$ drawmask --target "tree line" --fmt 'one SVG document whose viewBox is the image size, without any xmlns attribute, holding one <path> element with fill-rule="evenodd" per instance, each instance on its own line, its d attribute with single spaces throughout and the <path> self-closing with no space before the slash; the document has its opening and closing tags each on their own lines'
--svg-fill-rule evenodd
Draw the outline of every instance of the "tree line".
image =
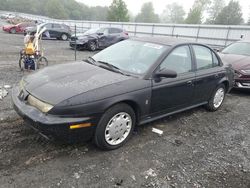
<svg viewBox="0 0 250 188">
<path fill-rule="evenodd" d="M 0 0 L 0 9 L 3 10 L 14 11 L 28 13 L 42 15 L 54 18 L 61 19 L 89 20 L 104 21 L 110 21 L 125 22 L 130 21 L 134 22 L 157 23 L 161 22 L 162 23 L 189 24 L 211 24 L 234 25 L 244 24 L 244 20 L 242 17 L 242 12 L 240 4 L 237 0 L 230 0 L 227 5 L 224 0 L 195 0 L 187 14 L 182 5 L 176 3 L 168 4 L 161 14 L 156 14 L 152 2 L 148 2 L 143 4 L 139 13 L 135 16 L 129 11 L 124 0 L 114 0 L 109 7 L 105 6 L 100 6 L 90 7 L 82 3 L 77 2 L 74 0 Z M 204 15 L 208 15 L 205 20 Z M 250 16 L 248 22 L 250 26 Z"/>
</svg>

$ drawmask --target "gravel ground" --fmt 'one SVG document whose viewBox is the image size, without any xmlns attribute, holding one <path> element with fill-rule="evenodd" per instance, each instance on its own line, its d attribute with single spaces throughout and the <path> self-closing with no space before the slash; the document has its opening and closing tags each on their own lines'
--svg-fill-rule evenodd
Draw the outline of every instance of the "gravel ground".
<svg viewBox="0 0 250 188">
<path fill-rule="evenodd" d="M 119 149 L 107 152 L 101 151 L 91 143 L 82 143 L 68 144 L 55 141 L 47 141 L 25 125 L 12 108 L 10 94 L 0 102 L 0 187 L 6 188 L 12 187 L 119 187 L 213 187 L 250 188 L 250 182 L 250 92 L 244 91 L 232 91 L 227 97 L 223 106 L 219 111 L 212 113 L 201 107 L 185 112 L 139 127 L 132 138 L 126 145 Z M 0 84 L 13 84 L 18 83 L 24 73 L 20 72 L 18 68 L 18 53 L 23 45 L 23 35 L 13 35 L 0 31 Z M 74 59 L 74 51 L 69 49 L 68 42 L 46 40 L 43 44 L 50 64 L 70 62 Z M 79 60 L 92 55 L 89 51 L 81 51 L 76 53 Z M 152 127 L 161 129 L 164 133 L 161 137 L 152 132 Z M 1 20 L 0 27 L 5 23 Z"/>
</svg>

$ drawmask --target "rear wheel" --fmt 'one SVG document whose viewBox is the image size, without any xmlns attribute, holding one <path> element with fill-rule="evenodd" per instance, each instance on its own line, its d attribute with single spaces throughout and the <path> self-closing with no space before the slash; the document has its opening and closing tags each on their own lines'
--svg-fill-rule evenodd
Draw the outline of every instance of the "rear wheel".
<svg viewBox="0 0 250 188">
<path fill-rule="evenodd" d="M 41 69 L 47 66 L 48 66 L 48 60 L 43 56 L 42 56 L 38 58 L 36 62 L 37 66 L 37 69 Z"/>
<path fill-rule="evenodd" d="M 20 56 L 19 63 L 19 67 L 22 72 L 24 69 L 25 57 L 24 56 Z"/>
<path fill-rule="evenodd" d="M 134 111 L 133 110 L 129 105 L 122 103 L 114 106 L 105 112 L 97 126 L 94 139 L 97 146 L 105 150 L 111 150 L 119 148 L 121 146 L 126 143 L 129 138 L 130 138 L 134 128 L 135 124 L 135 120 L 136 120 Z"/>
<path fill-rule="evenodd" d="M 218 110 L 221 106 L 224 100 L 226 92 L 225 86 L 224 84 L 220 84 L 216 89 L 215 91 L 208 102 L 208 105 L 207 103 L 206 108 L 210 111 L 214 111 Z"/>
<path fill-rule="evenodd" d="M 62 34 L 61 37 L 62 40 L 64 41 L 68 40 L 68 35 L 66 34 Z"/>
</svg>

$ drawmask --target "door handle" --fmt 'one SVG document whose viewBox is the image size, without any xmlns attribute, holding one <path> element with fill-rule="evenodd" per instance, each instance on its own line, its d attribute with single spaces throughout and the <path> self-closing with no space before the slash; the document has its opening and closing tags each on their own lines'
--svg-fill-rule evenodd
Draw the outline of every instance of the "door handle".
<svg viewBox="0 0 250 188">
<path fill-rule="evenodd" d="M 218 78 L 219 76 L 219 74 L 215 74 L 215 76 L 213 77 Z"/>
<path fill-rule="evenodd" d="M 186 82 L 188 86 L 193 86 L 193 81 L 188 81 Z"/>
</svg>

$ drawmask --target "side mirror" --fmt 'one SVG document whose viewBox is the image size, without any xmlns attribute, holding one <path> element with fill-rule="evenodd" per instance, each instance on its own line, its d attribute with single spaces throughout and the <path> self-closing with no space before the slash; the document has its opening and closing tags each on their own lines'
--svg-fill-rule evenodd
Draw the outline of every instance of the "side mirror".
<svg viewBox="0 0 250 188">
<path fill-rule="evenodd" d="M 100 35 L 98 36 L 105 34 L 103 33 L 97 33 L 97 35 Z"/>
<path fill-rule="evenodd" d="M 177 72 L 172 70 L 165 69 L 161 69 L 163 70 L 160 70 L 155 73 L 155 77 L 158 78 L 163 78 L 161 77 L 168 78 L 176 78 L 177 76 Z"/>
</svg>

